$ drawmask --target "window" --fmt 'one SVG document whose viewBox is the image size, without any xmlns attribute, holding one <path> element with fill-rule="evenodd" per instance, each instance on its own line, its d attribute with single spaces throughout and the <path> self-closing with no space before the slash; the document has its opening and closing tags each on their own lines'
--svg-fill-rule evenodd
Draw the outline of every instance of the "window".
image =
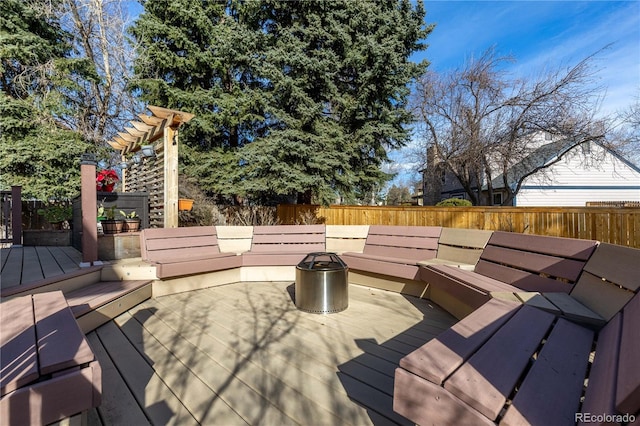
<svg viewBox="0 0 640 426">
<path fill-rule="evenodd" d="M 502 193 L 494 193 L 493 196 L 493 205 L 502 205 Z"/>
</svg>

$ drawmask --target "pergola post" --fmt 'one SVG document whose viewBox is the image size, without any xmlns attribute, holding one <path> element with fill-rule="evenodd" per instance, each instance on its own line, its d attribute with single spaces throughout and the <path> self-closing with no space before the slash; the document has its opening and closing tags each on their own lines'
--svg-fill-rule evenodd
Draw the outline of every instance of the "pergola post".
<svg viewBox="0 0 640 426">
<path fill-rule="evenodd" d="M 96 164 L 95 155 L 91 154 L 83 154 L 81 160 L 81 201 L 82 223 L 82 260 L 81 267 L 88 267 L 98 260 L 98 244 L 97 221 L 97 204 L 96 181 Z"/>
<path fill-rule="evenodd" d="M 171 127 L 166 127 L 164 133 L 164 228 L 178 228 L 178 179 L 179 175 L 178 170 L 178 130 Z"/>
</svg>

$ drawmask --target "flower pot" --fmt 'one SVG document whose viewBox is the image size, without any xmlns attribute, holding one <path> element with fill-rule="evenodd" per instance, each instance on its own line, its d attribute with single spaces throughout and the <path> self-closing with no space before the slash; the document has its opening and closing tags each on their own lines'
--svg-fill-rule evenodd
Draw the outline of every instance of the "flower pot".
<svg viewBox="0 0 640 426">
<path fill-rule="evenodd" d="M 122 228 L 123 232 L 136 232 L 138 231 L 140 227 L 141 219 L 137 218 L 131 218 L 129 219 L 125 219 L 123 223 L 123 227 Z"/>
<path fill-rule="evenodd" d="M 123 226 L 123 221 L 121 220 L 103 220 L 101 222 L 103 229 L 104 234 L 116 234 L 122 232 Z"/>
<path fill-rule="evenodd" d="M 188 211 L 192 210 L 193 205 L 194 201 L 193 199 L 179 199 L 178 202 L 178 210 L 181 211 Z"/>
</svg>

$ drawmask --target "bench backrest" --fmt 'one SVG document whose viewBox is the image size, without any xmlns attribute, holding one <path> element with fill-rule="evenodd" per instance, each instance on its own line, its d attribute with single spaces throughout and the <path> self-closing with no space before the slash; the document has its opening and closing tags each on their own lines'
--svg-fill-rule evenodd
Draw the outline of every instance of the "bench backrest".
<svg viewBox="0 0 640 426">
<path fill-rule="evenodd" d="M 570 294 L 574 298 L 608 321 L 626 305 L 640 288 L 640 279 L 637 274 L 640 269 L 640 250 L 601 242 L 585 265 L 581 276 Z"/>
<path fill-rule="evenodd" d="M 250 253 L 302 253 L 321 252 L 325 251 L 325 225 L 277 225 L 273 226 L 254 226 Z"/>
<path fill-rule="evenodd" d="M 471 229 L 449 228 L 446 227 L 442 229 L 438 244 L 437 258 L 444 259 L 463 264 L 475 265 L 478 261 L 482 252 L 493 232 L 493 231 Z"/>
<path fill-rule="evenodd" d="M 219 248 L 222 253 L 237 253 L 237 254 L 246 252 L 250 250 L 251 246 L 253 231 L 253 226 L 217 226 L 216 229 Z"/>
<path fill-rule="evenodd" d="M 369 230 L 369 225 L 326 225 L 326 247 L 328 252 L 335 252 L 339 254 L 345 252 L 357 252 L 361 253 L 363 250 Z"/>
<path fill-rule="evenodd" d="M 569 293 L 578 279 L 585 264 L 597 246 L 597 241 L 534 235 L 495 231 L 491 236 L 476 266 L 475 271 L 481 274 L 515 286 L 526 291 L 549 292 L 562 292 Z"/>
<path fill-rule="evenodd" d="M 408 259 L 417 261 L 431 259 L 436 257 L 438 246 L 438 240 L 441 234 L 442 228 L 429 226 L 424 227 L 420 226 L 393 226 L 373 225 L 370 226 L 363 253 L 382 256 Z"/>
<path fill-rule="evenodd" d="M 200 259 L 220 253 L 215 226 L 199 226 L 197 227 L 165 228 L 144 229 L 140 234 L 140 246 L 142 259 L 151 262 L 160 262 L 173 261 L 187 259 Z"/>
</svg>

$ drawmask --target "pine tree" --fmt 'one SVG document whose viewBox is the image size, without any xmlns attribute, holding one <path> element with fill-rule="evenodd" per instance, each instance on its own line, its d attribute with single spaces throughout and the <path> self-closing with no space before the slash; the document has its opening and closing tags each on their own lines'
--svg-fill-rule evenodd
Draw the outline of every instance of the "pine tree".
<svg viewBox="0 0 640 426">
<path fill-rule="evenodd" d="M 61 125 L 60 116 L 65 113 L 64 92 L 69 86 L 68 75 L 83 69 L 83 61 L 69 56 L 68 35 L 61 28 L 56 18 L 57 3 L 52 1 L 39 1 L 3 0 L 0 4 L 0 118 L 0 187 L 5 190 L 12 185 L 23 185 L 23 195 L 41 199 L 71 197 L 79 192 L 79 156 L 86 151 L 87 146 L 78 133 Z"/>
<path fill-rule="evenodd" d="M 275 201 L 283 198 L 303 202 L 332 202 L 338 195 L 351 200 L 359 193 L 367 193 L 387 179 L 380 166 L 387 158 L 387 151 L 403 145 L 407 138 L 406 124 L 411 120 L 405 108 L 409 82 L 424 71 L 426 64 L 413 64 L 407 60 L 413 52 L 424 48 L 421 42 L 431 30 L 423 25 L 424 11 L 420 3 L 414 7 L 409 0 L 387 1 L 267 1 L 257 2 L 179 1 L 147 0 L 144 12 L 132 31 L 141 47 L 136 69 L 138 84 L 148 102 L 193 112 L 197 117 L 182 136 L 185 170 L 196 177 L 202 186 L 217 194 L 247 196 L 260 201 Z"/>
</svg>

